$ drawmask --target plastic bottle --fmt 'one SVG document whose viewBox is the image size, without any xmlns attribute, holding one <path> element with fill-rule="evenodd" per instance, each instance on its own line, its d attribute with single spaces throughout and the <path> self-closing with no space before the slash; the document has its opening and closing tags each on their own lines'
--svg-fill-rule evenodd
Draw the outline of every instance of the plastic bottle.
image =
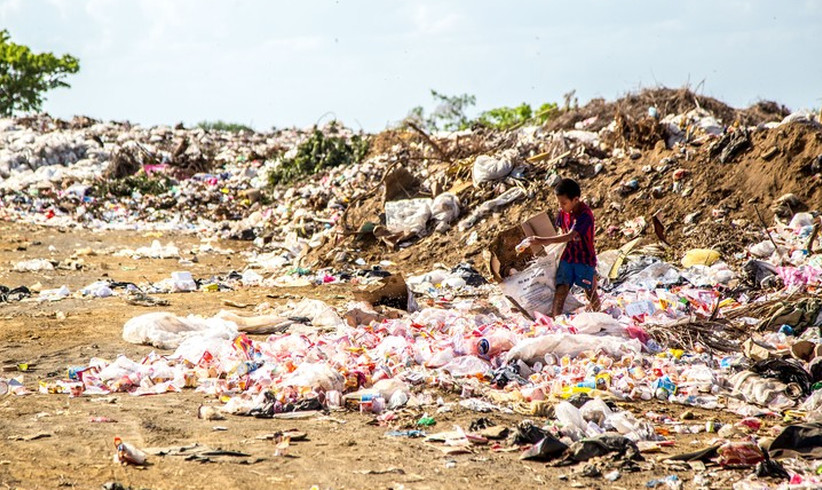
<svg viewBox="0 0 822 490">
<path fill-rule="evenodd" d="M 145 453 L 131 445 L 122 441 L 120 437 L 115 437 L 114 442 L 116 449 L 114 457 L 114 461 L 123 464 L 143 465 L 146 463 L 147 457 Z"/>
<path fill-rule="evenodd" d="M 479 357 L 488 359 L 496 356 L 503 352 L 509 351 L 514 346 L 514 342 L 509 332 L 496 332 L 478 340 L 472 347 L 472 353 Z"/>
</svg>

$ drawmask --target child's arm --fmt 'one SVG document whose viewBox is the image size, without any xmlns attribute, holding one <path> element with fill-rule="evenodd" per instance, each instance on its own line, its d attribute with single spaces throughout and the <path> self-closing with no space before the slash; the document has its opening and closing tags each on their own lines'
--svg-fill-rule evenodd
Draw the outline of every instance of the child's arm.
<svg viewBox="0 0 822 490">
<path fill-rule="evenodd" d="M 572 230 L 567 233 L 562 234 L 551 237 L 539 237 L 535 236 L 529 237 L 522 241 L 516 248 L 520 248 L 525 249 L 533 245 L 546 245 L 569 242 L 575 239 L 578 234 L 576 231 Z"/>
</svg>

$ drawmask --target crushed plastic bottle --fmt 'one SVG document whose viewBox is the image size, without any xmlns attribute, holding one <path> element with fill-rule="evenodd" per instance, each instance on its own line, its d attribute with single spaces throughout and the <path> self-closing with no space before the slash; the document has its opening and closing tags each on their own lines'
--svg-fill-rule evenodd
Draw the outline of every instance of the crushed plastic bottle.
<svg viewBox="0 0 822 490">
<path fill-rule="evenodd" d="M 147 460 L 146 454 L 132 445 L 122 441 L 120 437 L 115 437 L 114 442 L 116 450 L 114 456 L 114 461 L 123 464 L 130 464 L 140 466 L 144 465 Z"/>
</svg>

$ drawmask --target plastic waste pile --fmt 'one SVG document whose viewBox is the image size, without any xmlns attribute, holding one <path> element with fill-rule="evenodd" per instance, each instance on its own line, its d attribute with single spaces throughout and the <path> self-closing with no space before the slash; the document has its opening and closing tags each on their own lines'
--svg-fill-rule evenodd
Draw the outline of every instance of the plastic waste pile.
<svg viewBox="0 0 822 490">
<path fill-rule="evenodd" d="M 90 359 L 87 363 L 69 368 L 64 378 L 40 380 L 39 391 L 78 397 L 122 392 L 137 396 L 193 390 L 219 399 L 222 412 L 268 418 L 284 412 L 348 408 L 375 414 L 385 423 L 404 407 L 433 405 L 432 388 L 460 393 L 460 407 L 478 412 L 503 411 L 551 419 L 544 427 L 517 427 L 518 445 L 528 446 L 523 459 L 550 460 L 561 456 L 574 463 L 613 453 L 632 461 L 650 444 L 664 445 L 671 433 L 717 432 L 719 444 L 702 456 L 724 467 L 763 465 L 762 474 L 779 472 L 755 440 L 763 418 L 788 414 L 817 424 L 822 401 L 822 304 L 817 297 L 822 275 L 822 256 L 813 244 L 820 222 L 817 213 L 794 213 L 790 195 L 775 203 L 776 224 L 744 253 L 729 258 L 708 247 L 690 250 L 676 263 L 665 262 L 649 249 L 600 253 L 601 310 L 551 318 L 531 309 L 522 312 L 470 264 L 438 265 L 426 273 L 408 277 L 408 313 L 362 302 L 340 309 L 309 299 L 245 316 L 223 311 L 209 318 L 157 312 L 132 318 L 123 327 L 123 340 L 158 348 L 143 358 Z M 73 294 L 86 297 L 207 291 L 247 287 L 281 287 L 346 282 L 363 286 L 386 279 L 391 262 L 369 267 L 365 260 L 342 257 L 337 268 L 309 270 L 295 260 L 335 239 L 350 204 L 367 195 L 400 159 L 394 155 L 376 155 L 358 165 L 331 169 L 306 185 L 273 191 L 271 204 L 263 205 L 255 193 L 265 185 L 270 151 L 295 148 L 300 132 L 239 136 L 166 128 L 143 129 L 101 123 L 54 132 L 45 118 L 37 128 L 6 121 L 0 128 L 7 144 L 0 155 L 2 218 L 52 225 L 118 229 L 198 231 L 206 235 L 255 240 L 246 269 L 220 277 L 198 278 L 181 269 L 163 281 L 140 285 L 98 280 Z M 492 214 L 529 195 L 522 182 L 527 164 L 579 156 L 602 172 L 604 144 L 617 130 L 616 121 L 595 133 L 583 121 L 577 129 L 548 133 L 537 127 L 512 131 L 509 148 L 471 158 L 471 201 L 458 198 L 457 193 L 435 192 L 437 176 L 411 162 L 432 197 L 385 200 L 384 240 L 392 246 L 453 227 L 465 233 Z M 160 193 L 97 197 L 88 191 L 96 178 L 114 163 L 114 153 L 141 148 L 160 161 L 140 161 L 145 172 L 165 172 L 175 161 L 174 147 L 182 139 L 221 150 L 212 170 L 178 178 L 171 169 L 171 186 Z M 731 412 L 744 417 L 738 424 L 688 424 L 649 411 L 643 418 L 607 402 L 655 401 Z M 719 143 L 727 134 L 714 116 L 702 109 L 662 118 L 671 145 L 694 141 Z M 177 246 L 156 241 L 149 246 L 118 252 L 129 257 L 186 260 Z M 648 224 L 641 216 L 607 232 L 631 238 L 640 235 Z M 18 273 L 51 270 L 57 263 L 38 258 L 12 264 Z M 437 436 L 448 445 L 470 444 L 477 432 L 459 430 Z M 0 393 L 27 394 L 22 378 L 0 379 Z M 56 301 L 73 295 L 67 287 L 39 292 L 37 299 Z M 26 300 L 32 291 L 2 287 L 0 300 Z M 673 170 L 674 189 L 686 195 L 683 169 Z M 638 182 L 628 179 L 616 191 L 626 196 L 637 190 Z M 119 461 L 141 460 L 118 443 Z M 648 483 L 648 487 L 682 484 L 675 478 Z M 611 155 L 633 157 L 630 149 L 614 148 Z"/>
</svg>

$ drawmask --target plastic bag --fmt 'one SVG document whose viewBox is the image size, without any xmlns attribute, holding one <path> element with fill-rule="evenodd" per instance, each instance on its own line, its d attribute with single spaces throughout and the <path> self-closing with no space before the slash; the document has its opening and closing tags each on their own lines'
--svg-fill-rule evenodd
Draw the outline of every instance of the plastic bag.
<svg viewBox="0 0 822 490">
<path fill-rule="evenodd" d="M 794 231 L 798 231 L 804 227 L 813 226 L 814 222 L 813 215 L 804 211 L 799 213 L 795 214 L 790 222 L 789 227 L 793 229 Z"/>
<path fill-rule="evenodd" d="M 513 168 L 513 164 L 511 160 L 513 154 L 507 150 L 500 155 L 500 158 L 495 158 L 485 155 L 478 156 L 474 163 L 472 171 L 472 178 L 475 185 L 484 182 L 488 182 L 498 180 L 503 178 L 509 174 Z"/>
<path fill-rule="evenodd" d="M 619 357 L 624 354 L 639 354 L 643 345 L 636 339 L 626 340 L 625 338 L 610 336 L 598 336 L 582 334 L 555 333 L 525 340 L 521 342 L 508 352 L 507 358 L 508 362 L 519 359 L 529 364 L 543 360 L 546 354 L 551 353 L 558 357 L 567 356 L 574 357 L 585 351 L 596 351 L 601 350 L 610 356 Z"/>
<path fill-rule="evenodd" d="M 760 462 L 765 460 L 765 456 L 758 444 L 752 441 L 729 441 L 717 449 L 718 457 L 717 462 L 724 467 L 746 467 L 755 465 Z"/>
<path fill-rule="evenodd" d="M 189 292 L 197 290 L 197 286 L 190 272 L 186 271 L 178 271 L 176 272 L 172 272 L 171 276 L 173 283 L 172 292 Z"/>
<path fill-rule="evenodd" d="M 337 371 L 324 362 L 313 363 L 305 362 L 298 366 L 296 370 L 283 380 L 283 384 L 286 386 L 307 387 L 317 391 L 343 391 L 345 383 L 344 377 Z"/>
<path fill-rule="evenodd" d="M 491 370 L 491 366 L 485 361 L 475 356 L 463 356 L 452 360 L 440 369 L 456 377 L 484 374 Z"/>
<path fill-rule="evenodd" d="M 795 403 L 786 393 L 787 385 L 778 380 L 765 378 L 761 377 L 750 371 L 741 371 L 730 378 L 729 380 L 733 387 L 733 394 L 750 403 L 753 403 L 774 410 L 782 410 L 794 407 Z"/>
<path fill-rule="evenodd" d="M 599 398 L 595 398 L 585 403 L 580 409 L 580 413 L 585 421 L 592 421 L 599 425 L 603 425 L 604 421 L 614 413 L 603 400 Z"/>
<path fill-rule="evenodd" d="M 759 258 L 768 258 L 777 250 L 773 244 L 770 240 L 765 240 L 754 245 L 750 247 L 749 251 L 755 256 Z"/>
<path fill-rule="evenodd" d="M 218 338 L 230 340 L 238 335 L 236 325 L 232 322 L 216 318 L 205 319 L 201 317 L 190 315 L 184 318 L 165 312 L 157 312 L 145 314 L 131 319 L 123 326 L 123 339 L 129 343 L 151 345 L 161 349 L 175 349 L 188 337 Z"/>
<path fill-rule="evenodd" d="M 633 275 L 622 283 L 622 287 L 628 291 L 635 291 L 640 289 L 651 290 L 656 289 L 659 285 L 666 286 L 678 283 L 681 279 L 679 272 L 672 266 L 664 262 L 657 262 L 650 265 L 638 273 Z"/>
<path fill-rule="evenodd" d="M 546 255 L 540 258 L 524 270 L 507 277 L 500 283 L 500 287 L 504 294 L 510 297 L 529 313 L 538 312 L 544 314 L 552 313 L 555 288 L 556 272 L 560 258 L 564 249 L 564 244 L 558 244 L 545 247 Z M 584 305 L 573 296 L 569 294 L 565 302 L 563 311 L 568 314 Z"/>
<path fill-rule="evenodd" d="M 579 409 L 568 402 L 564 401 L 555 406 L 555 418 L 565 427 L 575 427 L 584 433 L 587 429 L 587 425 Z"/>
<path fill-rule="evenodd" d="M 469 216 L 462 220 L 459 226 L 460 230 L 464 231 L 473 226 L 487 214 L 498 208 L 506 205 L 525 196 L 525 191 L 519 187 L 512 187 L 496 198 L 486 201 L 476 208 Z"/>
<path fill-rule="evenodd" d="M 290 318 L 301 317 L 308 318 L 314 327 L 327 328 L 339 328 L 345 326 L 346 322 L 340 317 L 334 309 L 322 301 L 309 299 L 304 299 L 298 303 L 290 303 L 284 307 L 277 308 L 275 314 L 283 317 Z"/>
<path fill-rule="evenodd" d="M 21 272 L 33 272 L 47 270 L 55 270 L 51 262 L 45 259 L 31 259 L 18 262 L 14 265 L 14 271 Z"/>
<path fill-rule="evenodd" d="M 596 334 L 603 331 L 608 334 L 613 335 L 624 334 L 625 328 L 616 320 L 608 314 L 597 312 L 583 312 L 574 316 L 570 323 L 576 329 L 578 333 L 587 334 Z"/>
<path fill-rule="evenodd" d="M 456 195 L 449 193 L 442 193 L 435 198 L 431 206 L 431 210 L 432 218 L 440 223 L 449 224 L 455 220 L 459 216 L 460 210 L 460 202 Z"/>
<path fill-rule="evenodd" d="M 385 202 L 386 226 L 391 233 L 398 234 L 405 234 L 420 235 L 424 233 L 427 223 L 431 216 L 432 199 L 425 198 Z"/>
</svg>

